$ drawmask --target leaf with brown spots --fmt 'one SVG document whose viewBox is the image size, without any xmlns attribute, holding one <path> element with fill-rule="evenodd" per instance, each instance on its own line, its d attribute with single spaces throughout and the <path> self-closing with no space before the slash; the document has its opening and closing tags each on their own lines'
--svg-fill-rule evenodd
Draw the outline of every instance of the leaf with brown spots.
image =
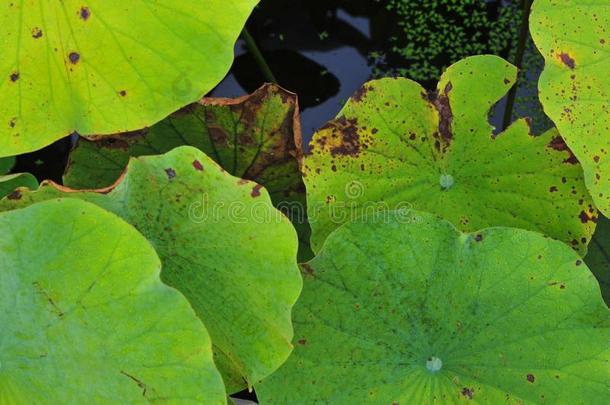
<svg viewBox="0 0 610 405">
<path fill-rule="evenodd" d="M 604 405 L 610 402 L 610 311 L 603 302 L 597 282 L 575 252 L 564 244 L 530 231 L 497 227 L 466 234 L 432 214 L 404 210 L 400 212 L 373 214 L 342 226 L 330 235 L 316 258 L 309 262 L 302 293 L 293 312 L 295 327 L 295 349 L 288 361 L 275 373 L 254 388 L 262 405 L 300 404 L 367 405 L 393 404 L 587 404 Z"/>
<path fill-rule="evenodd" d="M 74 188 L 99 188 L 109 186 L 120 176 L 130 157 L 159 154 L 167 152 L 178 146 L 187 145 L 197 147 L 213 159 L 232 175 L 254 181 L 262 185 L 268 190 L 275 205 L 290 218 L 297 229 L 300 241 L 299 257 L 301 261 L 309 260 L 312 256 L 309 246 L 310 229 L 307 221 L 305 205 L 305 189 L 298 164 L 301 154 L 301 137 L 297 96 L 271 83 L 259 89 L 251 95 L 233 99 L 206 98 L 177 112 L 150 128 L 141 131 L 91 139 L 81 138 L 71 154 L 68 168 L 64 176 L 64 184 Z"/>
<path fill-rule="evenodd" d="M 40 149 L 56 140 L 76 132 L 82 135 L 104 135 L 141 129 L 157 122 L 178 109 L 201 98 L 221 81 L 229 69 L 234 57 L 234 45 L 246 21 L 259 0 L 130 0 L 126 1 L 112 0 L 11 1 L 5 0 L 0 13 L 0 123 L 0 157 L 20 154 Z"/>
<path fill-rule="evenodd" d="M 88 191 L 69 189 L 50 182 L 43 183 L 37 191 L 22 190 L 20 198 L 0 200 L 0 211 L 28 206 L 35 202 L 62 197 L 79 198 L 96 204 L 120 216 L 143 234 L 157 250 L 163 264 L 162 280 L 185 295 L 211 335 L 216 363 L 231 394 L 257 382 L 271 373 L 283 363 L 291 351 L 292 327 L 290 313 L 301 289 L 301 277 L 296 262 L 298 242 L 296 232 L 286 217 L 273 207 L 269 194 L 265 189 L 250 181 L 242 181 L 226 172 L 202 152 L 193 147 L 182 146 L 163 155 L 132 158 L 122 177 L 109 188 Z M 250 194 L 255 187 L 260 195 L 254 200 Z M 203 170 L 193 165 L 196 160 Z"/>
<path fill-rule="evenodd" d="M 518 120 L 496 137 L 487 117 L 490 109 L 509 89 L 516 79 L 516 68 L 496 56 L 478 56 L 465 59 L 448 68 L 441 78 L 436 92 L 428 95 L 418 83 L 405 79 L 382 79 L 366 83 L 366 90 L 350 100 L 338 116 L 315 134 L 311 144 L 311 153 L 305 157 L 303 167 L 308 197 L 308 211 L 312 226 L 312 245 L 315 251 L 320 249 L 326 237 L 336 228 L 347 221 L 378 210 L 393 210 L 409 207 L 434 213 L 450 221 L 461 230 L 468 231 L 494 226 L 507 226 L 534 230 L 571 244 L 583 254 L 595 228 L 597 213 L 585 187 L 581 167 L 573 158 L 570 151 L 554 129 L 536 138 L 530 134 L 528 119 Z M 582 221 L 582 212 L 587 214 L 587 221 Z"/>
<path fill-rule="evenodd" d="M 539 93 L 546 114 L 553 120 L 564 139 L 584 169 L 586 184 L 597 208 L 610 217 L 610 74 L 608 68 L 608 60 L 610 56 L 610 2 L 606 0 L 536 0 L 533 4 L 530 22 L 530 29 L 536 45 L 545 59 L 545 67 L 539 82 Z"/>
<path fill-rule="evenodd" d="M 34 190 L 38 187 L 38 182 L 36 178 L 30 173 L 15 173 L 17 174 L 12 174 L 0 176 L 0 199 L 15 192 L 15 190 L 19 188 L 24 187 Z"/>
</svg>

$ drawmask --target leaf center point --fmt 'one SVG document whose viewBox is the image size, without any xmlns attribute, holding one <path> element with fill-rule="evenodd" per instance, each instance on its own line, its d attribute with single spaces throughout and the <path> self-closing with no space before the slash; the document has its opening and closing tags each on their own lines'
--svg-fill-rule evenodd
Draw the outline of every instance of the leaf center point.
<svg viewBox="0 0 610 405">
<path fill-rule="evenodd" d="M 444 191 L 448 190 L 454 186 L 455 181 L 452 175 L 446 174 L 441 174 L 439 181 L 441 187 L 443 191 Z"/>
<path fill-rule="evenodd" d="M 433 356 L 433 357 L 428 358 L 426 362 L 426 367 L 429 372 L 434 373 L 435 373 L 441 370 L 443 364 L 441 359 Z"/>
</svg>

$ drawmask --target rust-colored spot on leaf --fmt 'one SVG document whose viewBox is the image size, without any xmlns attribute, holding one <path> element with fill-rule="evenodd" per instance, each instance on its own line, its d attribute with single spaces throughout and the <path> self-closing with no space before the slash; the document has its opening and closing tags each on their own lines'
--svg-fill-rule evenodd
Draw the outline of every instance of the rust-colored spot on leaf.
<svg viewBox="0 0 610 405">
<path fill-rule="evenodd" d="M 449 94 L 453 87 L 452 83 L 448 82 L 443 90 L 441 94 L 434 92 L 430 93 L 428 99 L 434 106 L 438 112 L 439 116 L 439 121 L 438 132 L 433 135 L 438 138 L 439 138 L 435 144 L 437 150 L 445 150 L 448 146 L 453 137 L 452 128 L 453 113 L 450 105 Z"/>
<path fill-rule="evenodd" d="M 371 89 L 372 91 L 372 87 L 366 85 L 361 87 L 356 91 L 352 97 L 354 101 L 359 102 L 363 101 L 362 100 Z"/>
<path fill-rule="evenodd" d="M 81 19 L 85 21 L 88 20 L 91 15 L 90 9 L 88 7 L 84 6 L 80 8 L 79 14 Z"/>
<path fill-rule="evenodd" d="M 563 64 L 567 66 L 571 69 L 575 69 L 576 66 L 575 61 L 569 54 L 565 53 L 560 53 L 559 56 L 560 60 Z"/>
<path fill-rule="evenodd" d="M 582 212 L 579 215 L 579 217 L 582 223 L 585 224 L 588 222 L 591 222 L 596 223 L 597 221 L 597 217 L 584 211 L 580 211 Z"/>
<path fill-rule="evenodd" d="M 12 82 L 16 82 L 20 78 L 20 74 L 18 72 L 14 72 L 10 75 L 10 79 Z"/>
<path fill-rule="evenodd" d="M 167 176 L 170 180 L 176 177 L 176 173 L 174 169 L 172 168 L 169 168 L 165 169 L 165 174 L 166 172 Z"/>
<path fill-rule="evenodd" d="M 465 397 L 470 400 L 473 399 L 474 389 L 472 388 L 465 387 L 461 390 L 461 394 Z"/>
<path fill-rule="evenodd" d="M 535 382 L 535 376 L 532 374 L 527 374 L 526 378 L 528 382 L 533 383 Z"/>
<path fill-rule="evenodd" d="M 199 171 L 203 171 L 204 169 L 200 161 L 196 160 L 195 159 L 192 163 L 193 167 L 197 170 Z"/>
<path fill-rule="evenodd" d="M 73 64 L 77 64 L 80 60 L 80 54 L 76 52 L 71 52 L 68 56 L 71 63 Z"/>
<path fill-rule="evenodd" d="M 548 146 L 549 147 L 557 151 L 564 151 L 568 152 L 569 156 L 564 161 L 564 163 L 574 164 L 578 164 L 578 160 L 561 136 L 555 136 L 551 141 Z"/>
<path fill-rule="evenodd" d="M 561 136 L 555 136 L 551 141 L 548 146 L 553 149 L 559 151 L 563 151 L 568 150 L 568 146 L 567 145 Z"/>
<path fill-rule="evenodd" d="M 567 159 L 564 160 L 564 163 L 573 164 L 578 164 L 579 162 L 575 155 L 570 151 L 571 154 L 570 155 Z"/>
<path fill-rule="evenodd" d="M 260 190 L 261 190 L 263 186 L 259 184 L 256 184 L 253 188 L 251 194 L 252 197 L 255 198 L 260 196 L 261 195 Z"/>
<path fill-rule="evenodd" d="M 306 345 L 307 341 L 306 339 L 299 339 L 297 342 L 301 345 Z"/>
<path fill-rule="evenodd" d="M 43 35 L 43 34 L 42 30 L 38 27 L 34 27 L 32 30 L 32 36 L 34 39 L 38 39 L 42 37 Z"/>
<path fill-rule="evenodd" d="M 346 117 L 342 116 L 334 121 L 326 127 L 338 131 L 340 136 L 340 143 L 337 145 L 330 146 L 330 151 L 332 156 L 356 156 L 360 153 L 362 146 L 358 132 L 357 122 L 356 118 L 347 119 Z"/>
</svg>

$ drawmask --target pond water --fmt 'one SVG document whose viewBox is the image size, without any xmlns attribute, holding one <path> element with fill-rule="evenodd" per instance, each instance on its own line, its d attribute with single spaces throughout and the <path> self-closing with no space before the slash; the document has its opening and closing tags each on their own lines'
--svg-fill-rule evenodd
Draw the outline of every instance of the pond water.
<svg viewBox="0 0 610 405">
<path fill-rule="evenodd" d="M 287 89 L 299 94 L 303 134 L 307 143 L 315 130 L 334 117 L 348 98 L 365 82 L 373 76 L 373 67 L 367 56 L 372 50 L 369 19 L 362 17 L 354 16 L 339 8 L 322 29 L 303 34 L 303 28 L 287 20 L 272 32 L 282 32 L 281 37 L 277 35 L 268 35 L 257 40 L 279 84 Z M 233 97 L 252 92 L 266 81 L 249 54 L 243 41 L 239 41 L 236 47 L 237 58 L 230 74 L 212 93 L 214 97 Z M 347 43 L 332 35 L 336 21 L 361 36 L 361 41 Z"/>
</svg>

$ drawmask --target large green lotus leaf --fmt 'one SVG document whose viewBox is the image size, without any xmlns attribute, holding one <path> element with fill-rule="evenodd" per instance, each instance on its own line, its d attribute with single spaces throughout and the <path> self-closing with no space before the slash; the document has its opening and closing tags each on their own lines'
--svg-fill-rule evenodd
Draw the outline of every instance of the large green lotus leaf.
<svg viewBox="0 0 610 405">
<path fill-rule="evenodd" d="M 153 248 L 134 228 L 116 216 L 92 204 L 73 199 L 57 199 L 36 204 L 26 208 L 0 214 L 0 403 L 8 405 L 35 404 L 123 404 L 150 403 L 177 404 L 193 403 L 224 404 L 226 399 L 222 378 L 214 365 L 210 337 L 184 297 L 161 282 L 159 276 L 161 265 Z"/>
<path fill-rule="evenodd" d="M 153 244 L 163 263 L 162 280 L 185 294 L 211 335 L 217 363 L 230 393 L 259 381 L 279 367 L 292 350 L 291 310 L 301 290 L 301 278 L 296 264 L 297 236 L 288 219 L 273 207 L 268 192 L 258 184 L 231 176 L 202 152 L 192 147 L 184 146 L 175 149 L 164 155 L 132 158 L 122 178 L 112 187 L 95 191 L 75 191 L 46 181 L 36 192 L 24 191 L 0 202 L 0 211 L 25 206 L 34 202 L 67 195 L 92 202 L 118 215 L 134 226 Z"/>
<path fill-rule="evenodd" d="M 154 123 L 179 108 L 200 98 L 217 84 L 229 70 L 233 57 L 234 43 L 257 0 L 143 0 L 29 1 L 4 1 L 0 17 L 1 54 L 0 67 L 0 156 L 8 156 L 35 150 L 75 131 L 83 135 L 107 134 L 139 129 Z"/>
<path fill-rule="evenodd" d="M 113 184 L 125 168 L 130 156 L 137 156 L 161 154 L 181 145 L 195 146 L 206 153 L 232 175 L 254 181 L 264 186 L 269 191 L 274 205 L 287 214 L 297 228 L 301 243 L 299 256 L 305 261 L 312 257 L 309 245 L 310 230 L 306 220 L 305 205 L 305 189 L 298 164 L 301 153 L 301 137 L 297 96 L 271 83 L 259 89 L 251 95 L 234 99 L 206 98 L 177 112 L 150 128 L 141 131 L 91 139 L 81 138 L 70 156 L 70 162 L 64 177 L 64 184 L 73 188 L 99 188 Z"/>
<path fill-rule="evenodd" d="M 596 276 L 601 286 L 602 293 L 605 299 L 606 303 L 610 305 L 610 220 L 604 217 L 601 217 L 591 242 L 589 248 L 585 261 Z"/>
<path fill-rule="evenodd" d="M 509 228 L 492 228 L 472 234 L 461 234 L 449 223 L 432 215 L 405 210 L 400 213 L 390 212 L 345 225 L 330 235 L 318 256 L 303 267 L 304 289 L 294 311 L 296 349 L 283 367 L 256 388 L 261 404 L 455 404 L 462 403 L 491 404 L 607 404 L 610 400 L 610 312 L 602 300 L 598 283 L 576 253 L 566 245 L 534 232 Z"/>
<path fill-rule="evenodd" d="M 462 231 L 472 231 L 492 226 L 509 226 L 538 231 L 567 243 L 584 253 L 595 227 L 597 214 L 585 187 L 581 169 L 554 129 L 536 138 L 530 135 L 527 119 L 518 120 L 505 131 L 496 136 L 486 117 L 490 109 L 506 92 L 516 79 L 516 68 L 496 56 L 478 56 L 465 59 L 449 67 L 440 80 L 437 94 L 427 94 L 419 84 L 407 79 L 383 79 L 369 82 L 351 98 L 338 116 L 315 134 L 311 146 L 311 154 L 305 157 L 304 172 L 308 198 L 308 209 L 312 230 L 312 247 L 316 252 L 331 231 L 350 219 L 378 210 L 389 210 L 410 207 L 437 214 L 450 221 Z"/>
<path fill-rule="evenodd" d="M 555 123 L 560 132 L 583 166 L 587 185 L 598 208 L 606 215 L 610 215 L 610 78 L 608 71 L 608 59 L 610 55 L 610 2 L 606 0 L 536 0 L 533 5 L 530 21 L 530 29 L 536 45 L 544 57 L 546 62 L 539 84 L 540 97 L 546 113 Z"/>
<path fill-rule="evenodd" d="M 14 192 L 21 187 L 26 187 L 32 189 L 36 189 L 38 186 L 38 181 L 32 174 L 28 173 L 19 173 L 2 176 L 0 176 L 0 199 Z"/>
</svg>

